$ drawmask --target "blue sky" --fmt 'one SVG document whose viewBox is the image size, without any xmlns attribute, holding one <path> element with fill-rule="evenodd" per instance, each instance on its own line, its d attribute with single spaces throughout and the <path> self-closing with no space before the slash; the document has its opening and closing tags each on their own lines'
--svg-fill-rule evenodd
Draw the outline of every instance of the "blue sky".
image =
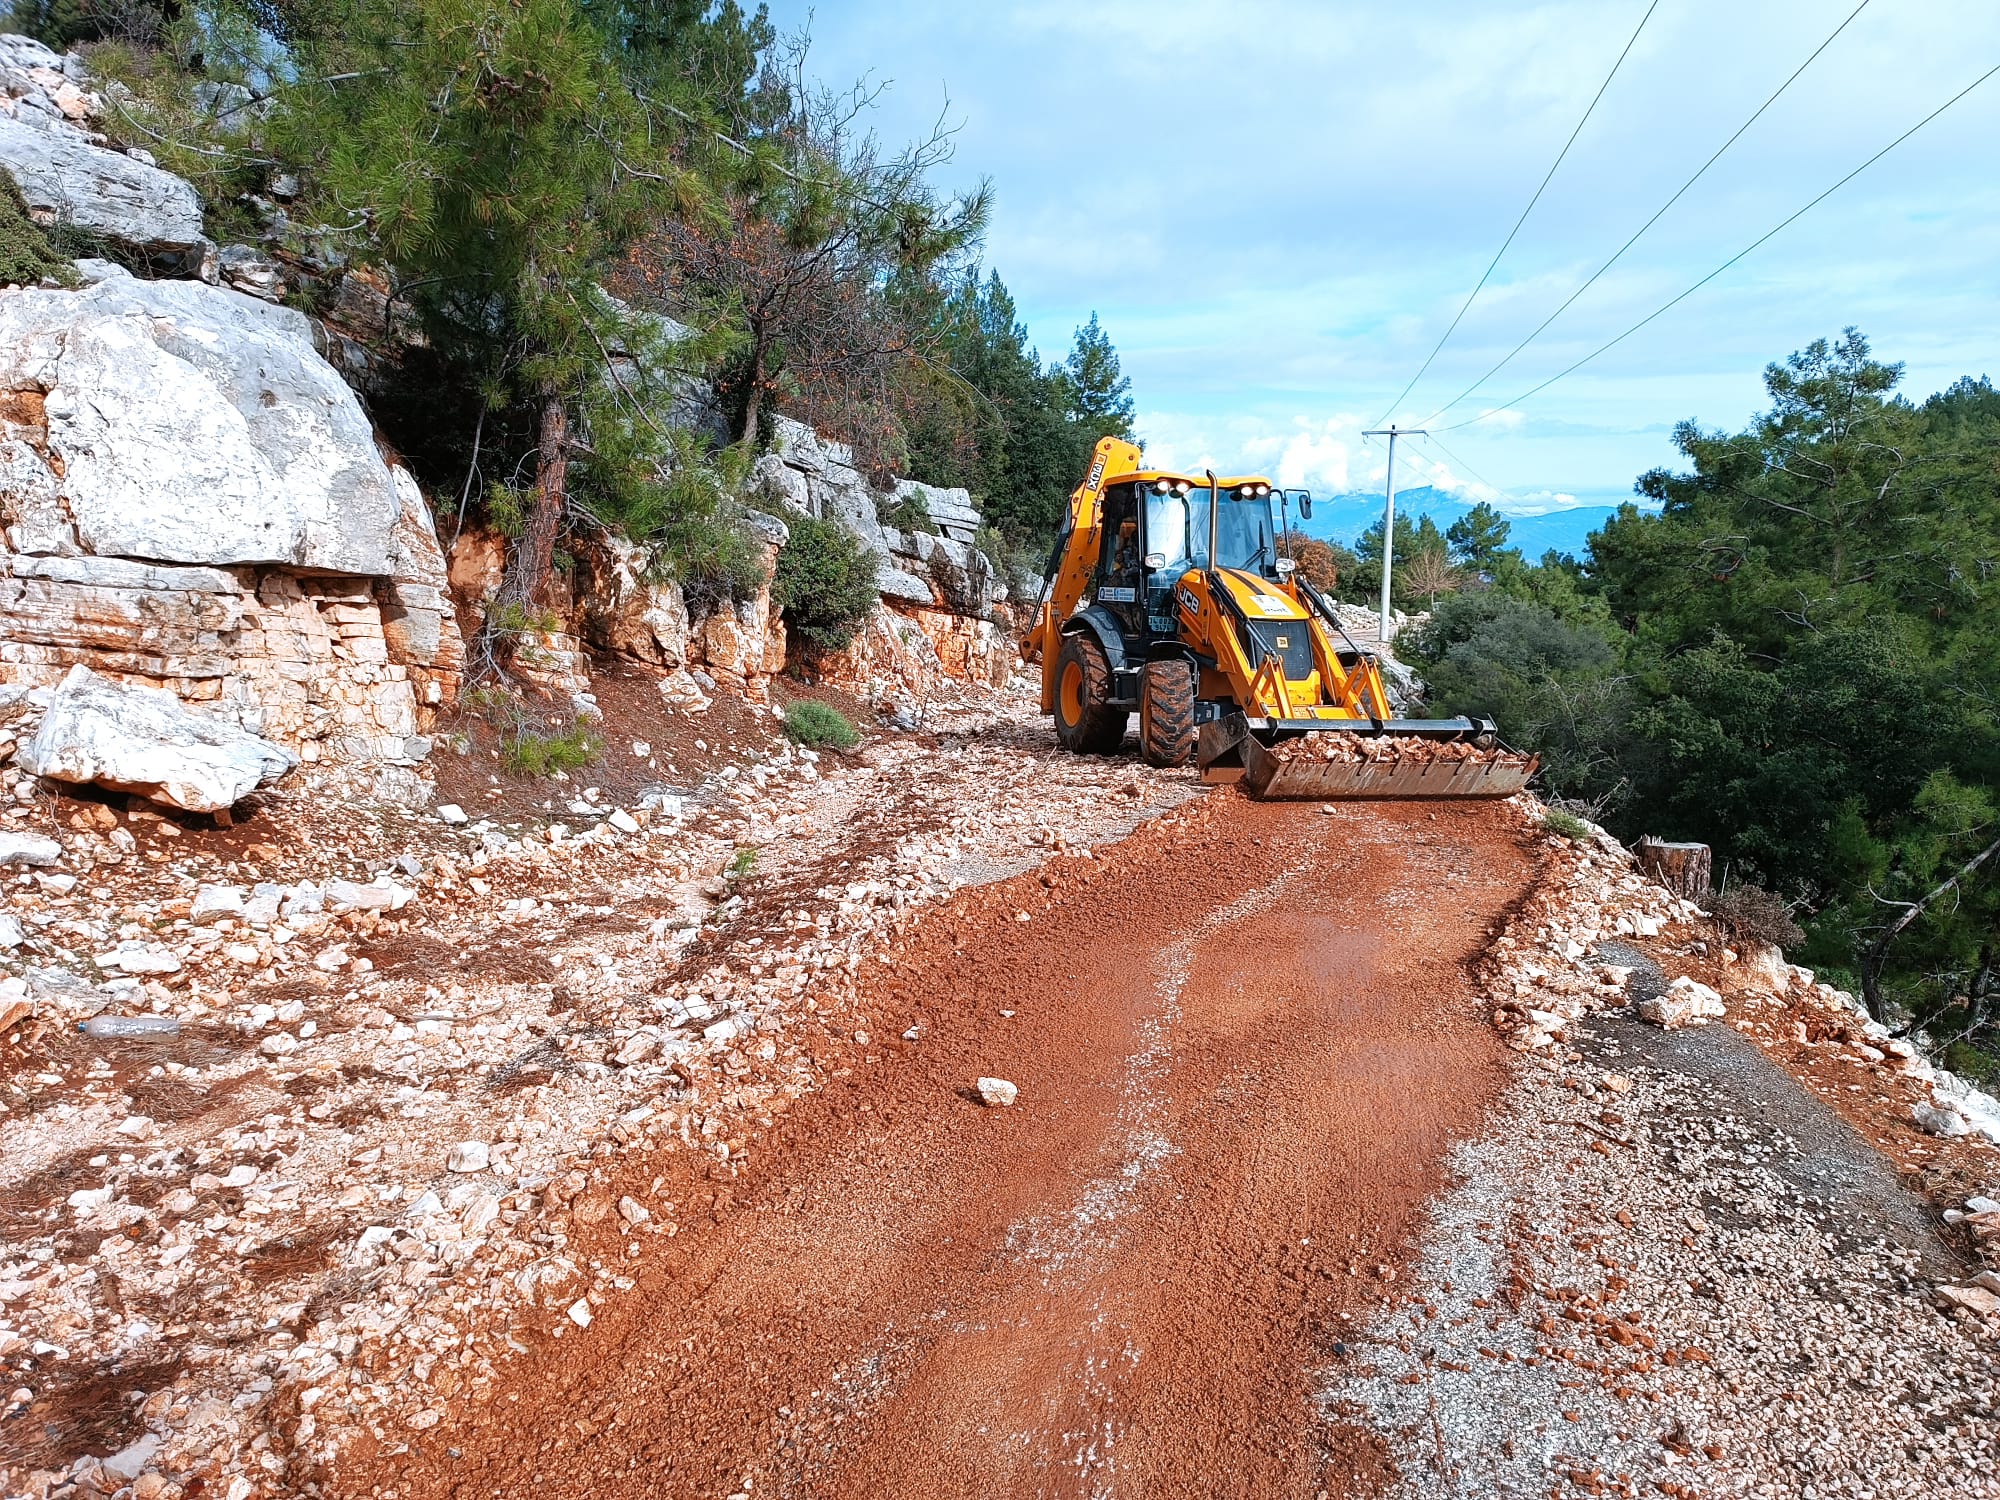
<svg viewBox="0 0 2000 1500">
<path fill-rule="evenodd" d="M 1264 468 L 1322 491 L 1379 486 L 1383 449 L 1362 439 L 1444 332 L 1646 10 L 1646 0 L 1430 0 L 1427 4 L 1034 0 L 957 4 L 779 0 L 772 15 L 787 30 L 811 19 L 813 72 L 829 83 L 869 75 L 889 85 L 873 121 L 885 140 L 923 134 L 945 105 L 960 128 L 946 182 L 992 178 L 998 198 L 987 247 L 1045 355 L 1064 349 L 1075 326 L 1096 310 L 1131 375 L 1149 453 L 1164 463 Z M 1762 367 L 1814 338 L 1857 324 L 1920 397 L 1964 373 L 2000 375 L 2000 77 L 1989 82 L 1744 262 L 1608 354 L 1516 409 L 1502 405 L 1685 289 L 2000 61 L 2000 4 L 1992 0 L 1876 0 L 1639 244 L 1483 392 L 1432 425 L 1490 415 L 1431 444 L 1398 445 L 1398 485 L 1433 482 L 1525 510 L 1626 499 L 1636 474 L 1674 459 L 1669 431 L 1682 418 L 1733 428 L 1760 407 Z M 1854 8 L 1856 0 L 1662 0 L 1544 197 L 1428 375 L 1393 415 L 1413 423 L 1459 392 L 1575 290 Z"/>
</svg>

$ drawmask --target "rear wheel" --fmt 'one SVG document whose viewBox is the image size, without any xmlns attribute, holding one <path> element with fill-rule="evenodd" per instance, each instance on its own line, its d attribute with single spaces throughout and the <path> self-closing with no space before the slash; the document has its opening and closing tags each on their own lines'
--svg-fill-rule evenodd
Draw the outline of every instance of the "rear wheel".
<svg viewBox="0 0 2000 1500">
<path fill-rule="evenodd" d="M 1143 758 L 1151 765 L 1164 768 L 1184 765 L 1193 753 L 1196 741 L 1194 672 L 1185 660 L 1170 659 L 1148 662 L 1142 670 L 1140 747 Z"/>
<path fill-rule="evenodd" d="M 1109 705 L 1111 674 L 1103 649 L 1094 637 L 1084 632 L 1064 636 L 1056 662 L 1055 724 L 1058 741 L 1066 749 L 1079 754 L 1113 754 L 1119 749 L 1127 727 L 1130 712 Z"/>
</svg>

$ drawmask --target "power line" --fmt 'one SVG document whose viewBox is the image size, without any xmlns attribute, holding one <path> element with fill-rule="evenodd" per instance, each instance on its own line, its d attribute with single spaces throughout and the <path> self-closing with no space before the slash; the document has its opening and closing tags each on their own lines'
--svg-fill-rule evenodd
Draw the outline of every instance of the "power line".
<svg viewBox="0 0 2000 1500">
<path fill-rule="evenodd" d="M 1537 203 L 1615 77 L 1660 1 L 1652 0 L 1647 9 L 1565 144 L 1471 293 L 1420 368 L 1373 426 L 1378 425 L 1390 415 L 1421 379 L 1444 346 L 1488 280 Z"/>
<path fill-rule="evenodd" d="M 1539 325 L 1472 385 L 1424 419 L 1427 424 L 1470 396 L 1524 350 L 1615 264 L 1632 246 L 1658 222 L 1806 70 L 1858 16 L 1872 0 L 1863 0 L 1819 45 L 1666 202 L 1632 234 L 1630 238 Z"/>
<path fill-rule="evenodd" d="M 1996 65 L 1936 108 L 1827 189 L 1695 283 L 1651 313 L 1555 375 L 1519 395 L 1475 417 L 1446 426 L 1442 431 L 1455 431 L 1484 420 L 1495 413 L 1519 405 L 1616 346 L 1748 256 L 1995 75 L 2000 72 L 2000 65 Z"/>
<path fill-rule="evenodd" d="M 1436 435 L 1426 432 L 1426 440 L 1436 445 L 1447 458 L 1464 470 L 1496 496 L 1504 493 L 1499 487 L 1488 480 L 1446 445 Z"/>
</svg>

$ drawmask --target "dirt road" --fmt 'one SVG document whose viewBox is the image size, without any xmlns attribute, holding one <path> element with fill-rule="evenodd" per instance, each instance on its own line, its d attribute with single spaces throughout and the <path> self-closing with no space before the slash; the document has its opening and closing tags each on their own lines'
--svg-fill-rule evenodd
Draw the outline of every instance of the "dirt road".
<svg viewBox="0 0 2000 1500">
<path fill-rule="evenodd" d="M 1147 828 L 1115 848 L 963 895 L 925 921 L 878 985 L 879 1028 L 846 1076 L 779 1119 L 731 1165 L 631 1185 L 677 1234 L 617 1233 L 617 1215 L 575 1229 L 588 1254 L 637 1284 L 600 1305 L 590 1327 L 537 1337 L 484 1404 L 462 1407 L 402 1453 L 355 1459 L 331 1483 L 342 1494 L 497 1496 L 1298 1496 L 1370 1492 L 1373 1438 L 1326 1427 L 1309 1402 L 1346 1326 L 1383 1297 L 1451 1139 L 1471 1132 L 1504 1074 L 1499 1045 L 1469 995 L 1463 966 L 1534 877 L 1533 854 L 1502 806 L 1248 806 L 1229 796 Z M 982 1107 L 971 1085 L 984 1074 L 1020 1085 L 1013 1108 Z"/>
</svg>

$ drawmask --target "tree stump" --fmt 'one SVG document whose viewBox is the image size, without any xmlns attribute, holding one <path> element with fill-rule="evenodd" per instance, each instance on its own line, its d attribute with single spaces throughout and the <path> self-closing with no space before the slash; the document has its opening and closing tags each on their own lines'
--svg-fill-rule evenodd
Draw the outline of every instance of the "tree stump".
<svg viewBox="0 0 2000 1500">
<path fill-rule="evenodd" d="M 1710 894 L 1712 879 L 1712 859 L 1710 847 L 1704 844 L 1666 842 L 1647 836 L 1639 841 L 1634 854 L 1639 868 L 1668 889 L 1688 900 L 1700 902 Z"/>
</svg>

